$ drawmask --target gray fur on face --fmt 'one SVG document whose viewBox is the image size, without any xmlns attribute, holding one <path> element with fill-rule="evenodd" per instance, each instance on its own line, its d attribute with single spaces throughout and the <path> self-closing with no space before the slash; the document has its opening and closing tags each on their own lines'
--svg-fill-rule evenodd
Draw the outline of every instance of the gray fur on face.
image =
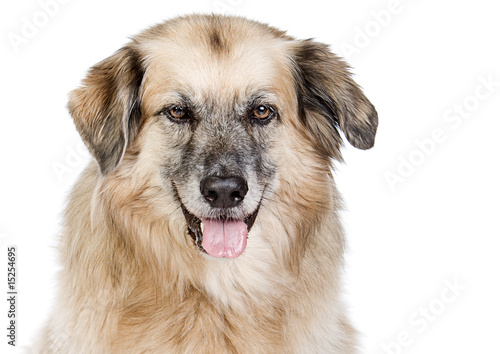
<svg viewBox="0 0 500 354">
<path fill-rule="evenodd" d="M 185 103 L 192 115 L 189 122 L 183 123 L 172 122 L 166 116 L 163 123 L 168 126 L 169 130 L 175 129 L 182 130 L 184 135 L 183 142 L 172 147 L 178 151 L 168 155 L 181 156 L 175 161 L 166 162 L 164 166 L 164 178 L 172 180 L 182 202 L 190 212 L 201 218 L 217 218 L 222 216 L 221 211 L 213 208 L 206 202 L 200 192 L 200 181 L 205 178 L 213 176 L 222 177 L 243 177 L 248 185 L 248 192 L 241 204 L 236 207 L 225 210 L 223 216 L 234 219 L 242 219 L 255 210 L 261 201 L 266 186 L 271 184 L 276 174 L 276 167 L 268 150 L 273 138 L 273 133 L 279 123 L 277 116 L 268 124 L 262 125 L 252 122 L 251 113 L 256 104 L 269 104 L 270 98 L 266 99 L 263 94 L 258 96 L 253 95 L 244 99 L 231 99 L 224 103 L 210 102 L 204 102 L 204 106 L 197 107 L 192 100 L 187 99 Z"/>
</svg>

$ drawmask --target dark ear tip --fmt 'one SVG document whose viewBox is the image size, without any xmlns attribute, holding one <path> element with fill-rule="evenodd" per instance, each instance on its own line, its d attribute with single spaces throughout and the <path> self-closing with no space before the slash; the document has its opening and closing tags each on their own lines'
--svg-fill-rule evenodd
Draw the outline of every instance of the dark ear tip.
<svg viewBox="0 0 500 354">
<path fill-rule="evenodd" d="M 124 138 L 120 137 L 115 143 L 112 149 L 109 149 L 105 143 L 101 144 L 94 151 L 94 156 L 99 165 L 100 170 L 102 175 L 105 176 L 110 174 L 114 172 L 118 167 L 122 159 L 123 151 L 126 146 L 126 142 Z"/>
<path fill-rule="evenodd" d="M 359 149 L 363 150 L 367 150 L 373 147 L 375 142 L 375 135 L 373 135 L 369 138 L 365 137 L 367 136 L 359 137 L 360 136 L 353 137 L 352 134 L 347 134 L 347 139 L 350 143 L 353 146 Z"/>
<path fill-rule="evenodd" d="M 374 145 L 375 141 L 374 140 L 370 142 L 365 143 L 367 144 L 356 146 L 356 147 L 361 150 L 366 150 L 371 149 Z"/>
<path fill-rule="evenodd" d="M 350 123 L 345 131 L 346 137 L 350 144 L 355 147 L 362 150 L 367 150 L 373 147 L 375 143 L 375 139 L 378 125 L 378 116 L 377 112 L 374 107 L 370 104 L 371 108 L 370 112 L 367 116 L 365 120 L 362 121 L 366 124 L 362 124 L 354 125 Z"/>
</svg>

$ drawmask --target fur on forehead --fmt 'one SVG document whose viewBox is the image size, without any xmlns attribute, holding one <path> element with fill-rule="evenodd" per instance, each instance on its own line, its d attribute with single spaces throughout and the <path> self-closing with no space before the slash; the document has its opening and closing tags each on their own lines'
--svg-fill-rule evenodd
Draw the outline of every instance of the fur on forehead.
<svg viewBox="0 0 500 354">
<path fill-rule="evenodd" d="M 269 103 L 276 105 L 283 122 L 288 123 L 323 156 L 340 159 L 341 129 L 352 146 L 362 149 L 373 147 L 378 121 L 377 112 L 352 78 L 346 63 L 329 51 L 328 46 L 309 40 L 296 40 L 267 25 L 236 17 L 194 15 L 171 20 L 151 28 L 134 37 L 130 43 L 91 68 L 81 87 L 71 92 L 68 107 L 80 134 L 105 175 L 114 171 L 122 160 L 128 147 L 139 133 L 146 118 L 155 116 L 169 105 L 183 103 L 180 98 L 188 96 L 189 102 L 201 107 L 209 105 L 217 109 L 228 109 L 247 106 L 257 96 L 273 97 Z"/>
<path fill-rule="evenodd" d="M 282 97 L 289 98 L 292 79 L 290 59 L 291 38 L 285 36 L 284 33 L 262 24 L 235 17 L 197 16 L 197 22 L 191 18 L 181 18 L 154 27 L 134 38 L 135 45 L 142 57 L 145 68 L 142 89 L 142 108 L 146 114 L 155 114 L 171 97 L 173 92 L 181 93 L 201 102 L 212 101 L 223 103 L 235 99 L 243 99 L 259 92 L 272 92 Z"/>
</svg>

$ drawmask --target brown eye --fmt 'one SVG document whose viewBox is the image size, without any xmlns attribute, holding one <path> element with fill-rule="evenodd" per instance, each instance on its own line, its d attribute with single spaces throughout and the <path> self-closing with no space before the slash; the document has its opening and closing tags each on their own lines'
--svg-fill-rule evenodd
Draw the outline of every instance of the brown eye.
<svg viewBox="0 0 500 354">
<path fill-rule="evenodd" d="M 262 125 L 260 126 L 266 125 L 271 122 L 274 118 L 278 117 L 278 114 L 273 106 L 264 104 L 258 104 L 253 106 L 250 116 L 250 123 L 253 124 Z"/>
<path fill-rule="evenodd" d="M 186 117 L 186 110 L 182 107 L 176 107 L 178 106 L 170 108 L 169 112 L 170 116 L 176 119 L 182 119 Z"/>
<path fill-rule="evenodd" d="M 260 119 L 260 120 L 264 120 L 268 118 L 272 115 L 272 110 L 268 107 L 264 105 L 260 105 L 256 107 L 253 112 L 254 117 Z"/>
</svg>

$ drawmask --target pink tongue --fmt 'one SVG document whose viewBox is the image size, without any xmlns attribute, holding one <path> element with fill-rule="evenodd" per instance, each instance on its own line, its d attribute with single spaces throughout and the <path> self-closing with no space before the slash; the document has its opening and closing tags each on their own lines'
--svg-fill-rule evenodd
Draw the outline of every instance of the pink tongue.
<svg viewBox="0 0 500 354">
<path fill-rule="evenodd" d="M 246 247 L 248 232 L 246 224 L 242 221 L 222 221 L 207 219 L 203 220 L 204 225 L 202 245 L 206 252 L 210 255 L 216 257 L 236 258 L 242 254 Z"/>
</svg>

